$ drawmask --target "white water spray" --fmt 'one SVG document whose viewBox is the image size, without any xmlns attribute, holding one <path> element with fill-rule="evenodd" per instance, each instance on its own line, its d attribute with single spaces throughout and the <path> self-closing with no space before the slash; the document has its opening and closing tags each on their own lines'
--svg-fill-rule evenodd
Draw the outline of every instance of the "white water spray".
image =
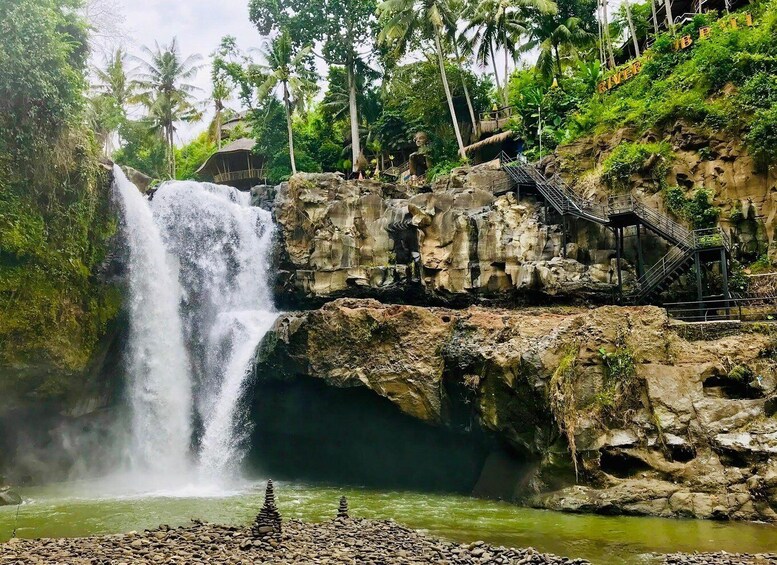
<svg viewBox="0 0 777 565">
<path fill-rule="evenodd" d="M 179 312 L 181 289 L 168 260 L 160 233 L 147 202 L 119 168 L 114 166 L 115 188 L 123 217 L 123 234 L 127 245 L 129 290 L 128 310 L 129 316 L 129 336 L 126 354 L 131 414 L 130 462 L 131 470 L 148 478 L 179 474 L 187 470 L 192 430 L 192 396 L 188 356 L 185 346 Z"/>
<path fill-rule="evenodd" d="M 180 280 L 184 290 L 183 311 L 185 333 L 191 345 L 195 373 L 196 405 L 203 424 L 199 455 L 200 471 L 211 477 L 232 476 L 242 459 L 249 426 L 245 417 L 246 407 L 241 405 L 256 346 L 275 320 L 268 283 L 269 257 L 273 232 L 270 212 L 250 206 L 250 195 L 225 186 L 192 182 L 170 182 L 162 185 L 155 195 L 152 205 L 156 222 L 160 226 L 166 246 L 180 261 Z"/>
<path fill-rule="evenodd" d="M 255 348 L 275 320 L 268 283 L 269 258 L 273 229 L 270 213 L 250 205 L 250 195 L 225 186 L 203 183 L 171 181 L 160 186 L 150 204 L 116 167 L 116 186 L 121 198 L 130 256 L 131 303 L 130 308 L 131 342 L 128 367 L 131 374 L 131 407 L 133 414 L 133 449 L 151 464 L 164 467 L 173 455 L 183 463 L 169 468 L 183 471 L 187 481 L 191 479 L 186 462 L 195 457 L 200 480 L 233 479 L 243 457 L 249 427 L 243 402 Z M 201 423 L 198 454 L 188 457 L 193 434 L 193 410 Z M 172 270 L 166 257 L 177 263 Z"/>
</svg>

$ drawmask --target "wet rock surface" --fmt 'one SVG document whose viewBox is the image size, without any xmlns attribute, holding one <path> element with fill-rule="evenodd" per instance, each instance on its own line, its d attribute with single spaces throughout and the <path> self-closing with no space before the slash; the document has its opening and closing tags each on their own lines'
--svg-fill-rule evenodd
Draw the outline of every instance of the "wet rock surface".
<svg viewBox="0 0 777 565">
<path fill-rule="evenodd" d="M 137 564 L 170 563 L 246 564 L 261 563 L 294 564 L 303 563 L 330 564 L 420 564 L 424 563 L 447 564 L 588 564 L 586 560 L 561 557 L 541 553 L 531 548 L 520 549 L 491 546 L 481 541 L 465 544 L 458 544 L 432 537 L 389 521 L 340 518 L 329 522 L 305 523 L 295 520 L 284 522 L 283 533 L 257 538 L 251 535 L 250 528 L 211 525 L 197 522 L 188 527 L 170 528 L 166 526 L 140 533 L 93 537 L 27 540 L 16 539 L 0 546 L 0 564 L 56 563 L 61 564 Z"/>
<path fill-rule="evenodd" d="M 737 331 L 683 331 L 688 326 L 669 321 L 664 310 L 654 307 L 553 308 L 512 310 L 476 307 L 460 310 L 382 304 L 374 300 L 341 299 L 315 311 L 283 314 L 258 350 L 256 372 L 258 380 L 314 379 L 336 388 L 362 387 L 388 400 L 405 415 L 464 434 L 479 432 L 498 439 L 514 458 L 531 465 L 513 465 L 496 455 L 488 460 L 472 493 L 555 510 L 590 513 L 776 521 L 777 513 L 777 422 L 772 405 L 777 395 L 777 360 L 772 353 L 777 336 L 767 327 L 742 325 Z"/>
</svg>

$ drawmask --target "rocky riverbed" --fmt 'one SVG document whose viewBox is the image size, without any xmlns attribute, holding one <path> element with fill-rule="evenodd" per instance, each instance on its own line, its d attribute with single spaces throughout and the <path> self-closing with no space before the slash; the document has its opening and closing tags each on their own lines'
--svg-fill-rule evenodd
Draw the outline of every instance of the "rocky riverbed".
<svg viewBox="0 0 777 565">
<path fill-rule="evenodd" d="M 531 548 L 517 549 L 490 546 L 482 542 L 458 544 L 438 539 L 399 525 L 395 522 L 354 519 L 339 519 L 321 523 L 306 523 L 295 520 L 284 522 L 282 533 L 255 539 L 249 528 L 214 525 L 198 522 L 186 527 L 172 528 L 161 526 L 157 529 L 118 535 L 52 539 L 24 540 L 17 539 L 0 546 L 0 563 L 115 564 L 186 563 L 232 564 L 268 563 L 287 564 L 311 563 L 324 564 L 416 564 L 427 563 L 444 564 L 507 563 L 544 564 L 586 564 L 586 560 L 565 558 L 538 552 Z"/>
<path fill-rule="evenodd" d="M 172 563 L 246 564 L 261 563 L 292 564 L 306 563 L 325 564 L 479 564 L 589 564 L 587 560 L 562 557 L 541 553 L 531 548 L 518 549 L 492 546 L 481 541 L 459 544 L 439 539 L 402 526 L 394 522 L 358 519 L 338 519 L 320 523 L 307 523 L 297 520 L 283 522 L 283 532 L 256 539 L 248 527 L 222 526 L 195 521 L 189 526 L 172 528 L 165 525 L 153 530 L 116 535 L 34 540 L 14 539 L 0 546 L 0 564 L 139 564 Z M 777 554 L 737 554 L 721 553 L 677 554 L 655 557 L 655 562 L 675 565 L 731 565 L 735 564 L 762 565 L 777 563 Z"/>
</svg>

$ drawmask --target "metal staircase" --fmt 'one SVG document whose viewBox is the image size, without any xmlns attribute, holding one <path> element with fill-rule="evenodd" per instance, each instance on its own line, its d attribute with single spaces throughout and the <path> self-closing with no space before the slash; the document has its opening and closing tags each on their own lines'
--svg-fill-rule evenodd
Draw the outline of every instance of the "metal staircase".
<svg viewBox="0 0 777 565">
<path fill-rule="evenodd" d="M 646 303 L 667 289 L 694 265 L 698 265 L 701 254 L 722 251 L 727 257 L 731 247 L 729 239 L 720 228 L 705 230 L 690 230 L 663 214 L 645 205 L 629 195 L 610 198 L 606 206 L 582 197 L 564 183 L 557 174 L 548 178 L 533 165 L 524 160 L 511 158 L 502 152 L 500 160 L 503 169 L 519 190 L 523 187 L 535 189 L 561 216 L 571 216 L 612 228 L 622 239 L 622 229 L 627 226 L 643 226 L 671 244 L 669 251 L 638 278 L 635 286 L 625 298 L 638 303 Z"/>
</svg>

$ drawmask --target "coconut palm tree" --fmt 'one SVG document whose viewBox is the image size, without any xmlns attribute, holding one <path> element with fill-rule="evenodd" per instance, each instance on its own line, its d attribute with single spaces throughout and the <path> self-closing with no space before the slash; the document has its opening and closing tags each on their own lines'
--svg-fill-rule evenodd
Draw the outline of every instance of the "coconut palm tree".
<svg viewBox="0 0 777 565">
<path fill-rule="evenodd" d="M 200 115 L 192 104 L 193 93 L 199 89 L 187 81 L 195 76 L 200 67 L 201 56 L 197 54 L 183 57 L 175 37 L 170 44 L 161 46 L 157 42 L 153 50 L 147 47 L 142 48 L 146 58 L 135 58 L 139 64 L 136 82 L 140 91 L 138 98 L 148 109 L 151 118 L 164 136 L 167 152 L 168 171 L 171 178 L 175 178 L 175 159 L 174 142 L 175 124 L 180 121 L 190 121 L 198 119 Z"/>
<path fill-rule="evenodd" d="M 106 111 L 110 110 L 113 118 L 112 122 L 103 122 L 103 126 L 108 126 L 108 130 L 104 132 L 104 148 L 107 156 L 110 152 L 111 139 L 125 119 L 127 106 L 134 101 L 136 83 L 129 79 L 125 69 L 126 53 L 119 47 L 106 58 L 104 67 L 94 69 L 96 81 L 91 88 L 98 94 L 90 100 L 91 107 L 90 111 L 93 116 L 99 114 L 104 116 Z"/>
<path fill-rule="evenodd" d="M 456 26 L 456 19 L 446 0 L 385 0 L 377 8 L 383 26 L 379 36 L 379 42 L 390 45 L 393 49 L 396 56 L 406 53 L 411 42 L 415 40 L 432 40 L 434 43 L 444 89 L 461 158 L 466 160 L 466 154 L 455 110 L 445 67 L 446 58 L 442 45 L 443 37 Z"/>
<path fill-rule="evenodd" d="M 539 52 L 536 65 L 537 69 L 546 76 L 555 76 L 561 79 L 562 69 L 560 51 L 564 50 L 574 52 L 575 48 L 588 40 L 591 35 L 583 28 L 581 19 L 574 17 L 561 18 L 558 14 L 547 13 L 543 14 L 537 13 L 532 17 L 528 35 L 529 40 L 521 46 L 520 50 L 523 52 L 538 48 Z"/>
<path fill-rule="evenodd" d="M 302 99 L 309 85 L 307 80 L 303 78 L 301 71 L 303 61 L 310 51 L 309 47 L 298 50 L 295 54 L 290 35 L 287 30 L 283 30 L 280 35 L 265 45 L 265 49 L 259 50 L 267 64 L 259 66 L 266 78 L 258 87 L 257 94 L 259 100 L 269 95 L 279 86 L 284 104 L 288 131 L 289 152 L 292 174 L 297 174 L 294 150 L 292 123 L 292 95 L 296 99 Z"/>
<path fill-rule="evenodd" d="M 459 31 L 458 26 L 454 27 L 450 27 L 447 31 L 446 46 L 452 50 L 461 80 L 463 92 L 468 109 L 470 117 L 472 129 L 472 134 L 476 139 L 479 134 L 479 123 L 475 113 L 471 97 L 467 83 L 465 69 L 467 62 L 472 56 L 472 47 L 471 43 L 467 37 L 466 31 Z M 465 20 L 468 16 L 468 5 L 466 0 L 447 0 L 452 13 L 457 20 Z"/>
<path fill-rule="evenodd" d="M 480 0 L 474 8 L 467 30 L 474 31 L 473 44 L 477 46 L 475 52 L 477 59 L 482 66 L 487 66 L 489 58 L 492 65 L 497 90 L 501 95 L 503 104 L 507 106 L 507 86 L 509 70 L 509 58 L 515 59 L 518 39 L 527 32 L 527 24 L 524 16 L 526 7 L 540 14 L 555 14 L 557 10 L 555 3 L 550 0 Z M 500 49 L 504 54 L 504 87 L 501 86 L 496 61 L 496 53 Z"/>
</svg>

